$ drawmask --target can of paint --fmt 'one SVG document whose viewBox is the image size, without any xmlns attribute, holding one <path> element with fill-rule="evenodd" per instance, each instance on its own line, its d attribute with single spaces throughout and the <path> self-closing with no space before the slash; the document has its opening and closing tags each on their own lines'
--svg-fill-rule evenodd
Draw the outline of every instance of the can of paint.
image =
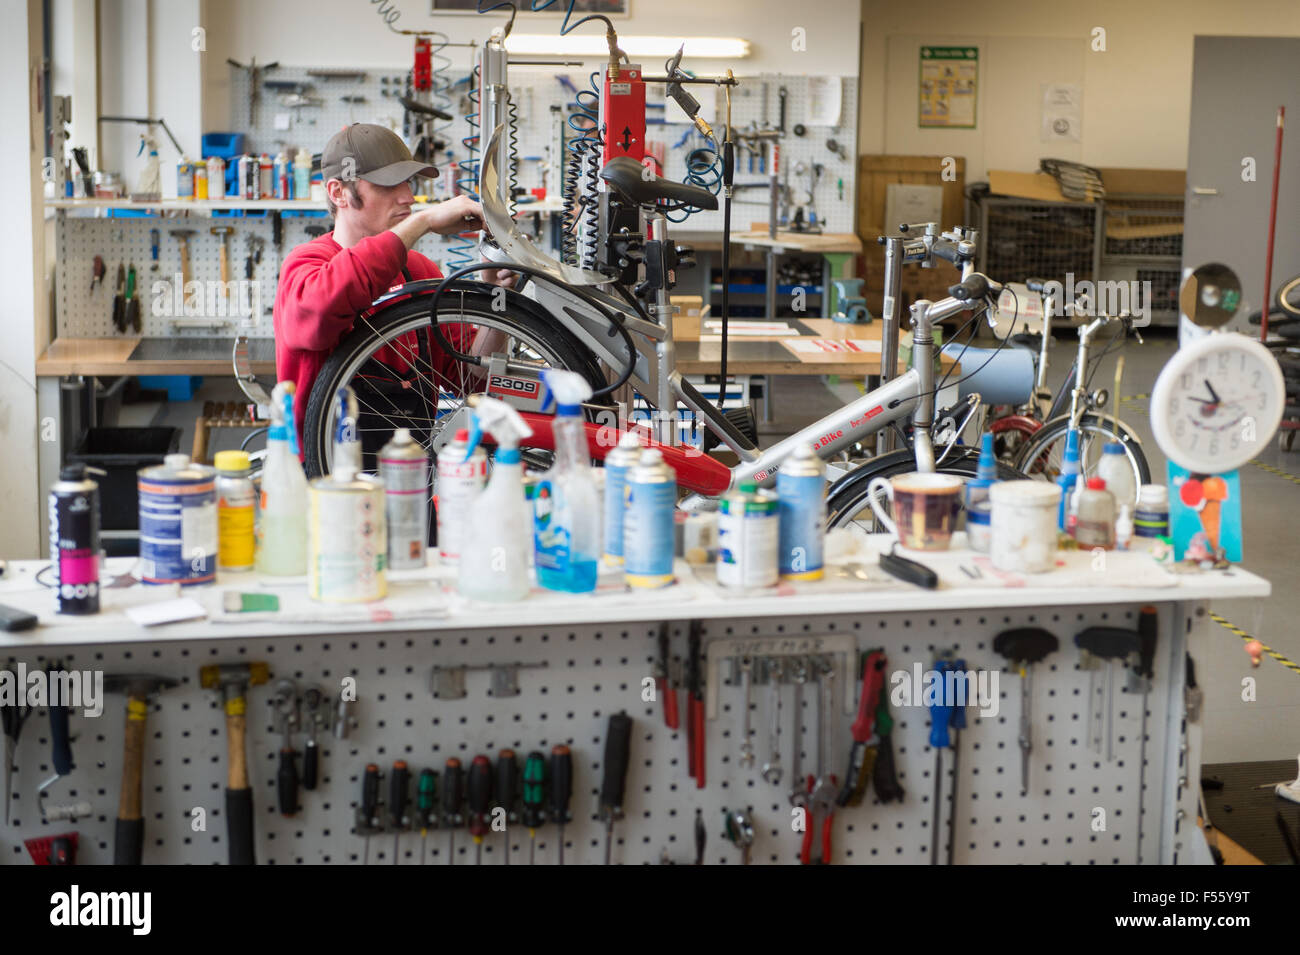
<svg viewBox="0 0 1300 955">
<path fill-rule="evenodd" d="M 249 476 L 249 455 L 245 451 L 230 450 L 218 452 L 214 457 L 216 472 L 215 484 L 217 499 L 218 565 L 221 570 L 244 571 L 253 569 L 255 553 L 256 490 Z"/>
<path fill-rule="evenodd" d="M 478 446 L 471 453 L 468 429 L 459 429 L 451 441 L 438 452 L 436 485 L 437 537 L 440 557 L 444 563 L 458 564 L 462 540 L 465 533 L 464 519 L 470 504 L 482 491 L 486 483 L 487 459 L 486 452 Z"/>
<path fill-rule="evenodd" d="M 225 161 L 220 157 L 214 156 L 207 159 L 208 197 L 212 199 L 225 199 Z"/>
<path fill-rule="evenodd" d="M 625 488 L 628 472 L 637 464 L 641 454 L 640 443 L 635 435 L 629 432 L 623 434 L 618 444 L 604 459 L 604 557 L 607 563 L 618 567 L 624 563 L 624 538 Z"/>
<path fill-rule="evenodd" d="M 193 199 L 195 195 L 195 166 L 188 158 L 181 158 L 177 163 L 177 198 L 186 200 Z"/>
<path fill-rule="evenodd" d="M 218 554 L 218 528 L 214 469 L 192 463 L 186 454 L 168 454 L 161 465 L 145 468 L 138 473 L 140 552 L 140 578 L 144 584 L 179 584 L 189 586 L 211 583 L 215 580 Z"/>
<path fill-rule="evenodd" d="M 663 461 L 662 451 L 652 448 L 641 451 L 636 465 L 628 470 L 621 496 L 625 502 L 622 518 L 625 583 L 632 588 L 653 589 L 668 586 L 674 582 L 673 564 L 675 535 L 674 512 L 676 501 L 676 472 Z M 607 500 L 612 491 L 606 486 Z"/>
<path fill-rule="evenodd" d="M 273 172 L 273 163 L 271 158 L 268 154 L 264 153 L 258 157 L 259 181 L 259 193 L 258 198 L 269 199 L 274 197 Z"/>
<path fill-rule="evenodd" d="M 56 612 L 65 614 L 83 615 L 99 613 L 100 509 L 98 484 L 87 477 L 85 465 L 75 464 L 62 467 L 59 480 L 51 488 L 48 502 L 50 557 L 56 581 Z"/>
<path fill-rule="evenodd" d="M 776 483 L 779 519 L 779 571 L 781 578 L 792 580 L 818 580 L 824 576 L 825 480 L 824 465 L 808 445 L 801 445 L 781 464 Z"/>
<path fill-rule="evenodd" d="M 315 600 L 332 603 L 368 602 L 383 598 L 387 594 L 385 570 L 387 555 L 384 486 L 378 479 L 370 475 L 358 474 L 345 481 L 329 475 L 313 480 L 309 488 L 308 552 L 308 595 Z"/>
<path fill-rule="evenodd" d="M 778 579 L 778 556 L 779 526 L 778 503 L 775 495 L 759 490 L 754 481 L 743 481 L 739 487 L 722 498 L 718 514 L 719 541 L 716 568 L 718 582 L 725 587 L 744 590 L 774 586 Z"/>
<path fill-rule="evenodd" d="M 406 428 L 397 428 L 391 440 L 379 452 L 379 476 L 384 485 L 387 544 L 387 561 L 389 569 L 412 569 L 425 567 L 428 529 L 428 509 L 430 494 L 428 475 L 428 456 Z"/>
</svg>

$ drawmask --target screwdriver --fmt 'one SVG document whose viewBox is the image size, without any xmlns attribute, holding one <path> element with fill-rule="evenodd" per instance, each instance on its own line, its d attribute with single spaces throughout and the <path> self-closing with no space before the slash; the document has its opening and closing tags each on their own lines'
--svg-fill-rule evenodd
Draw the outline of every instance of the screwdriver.
<svg viewBox="0 0 1300 955">
<path fill-rule="evenodd" d="M 455 829 L 463 822 L 460 811 L 464 796 L 464 772 L 459 759 L 452 757 L 447 760 L 443 772 L 441 797 L 443 818 L 443 824 L 449 831 L 449 864 L 454 865 L 455 861 L 454 838 Z"/>
<path fill-rule="evenodd" d="M 1032 747 L 1032 719 L 1031 715 L 1032 699 L 1032 664 L 1039 662 L 1059 647 L 1059 641 L 1053 634 L 1041 628 L 1029 627 L 1005 631 L 994 638 L 993 647 L 996 652 L 1005 657 L 1018 669 L 1021 680 L 1021 705 L 1019 723 L 1019 744 L 1021 751 L 1022 784 L 1021 795 L 1027 795 L 1029 758 Z"/>
<path fill-rule="evenodd" d="M 551 751 L 549 771 L 550 787 L 550 819 L 559 826 L 558 836 L 559 840 L 558 862 L 563 866 L 564 850 L 564 826 L 569 820 L 569 801 L 571 797 L 573 769 L 571 752 L 567 746 L 557 744 Z"/>
<path fill-rule="evenodd" d="M 707 838 L 707 832 L 701 809 L 697 808 L 695 812 L 694 829 L 694 839 L 696 855 L 694 864 L 698 866 L 703 865 Z"/>
<path fill-rule="evenodd" d="M 483 839 L 488 829 L 485 815 L 489 812 L 492 793 L 492 767 L 489 759 L 483 755 L 476 755 L 472 761 L 469 771 L 467 788 L 468 798 L 468 828 L 476 847 L 476 865 L 481 865 Z"/>
<path fill-rule="evenodd" d="M 417 788 L 417 807 L 421 829 L 422 848 L 421 857 L 421 865 L 425 865 L 427 848 L 427 830 L 437 826 L 437 775 L 435 771 L 426 768 L 419 774 Z"/>
<path fill-rule="evenodd" d="M 1090 671 L 1089 688 L 1089 721 L 1090 741 L 1095 741 L 1099 753 L 1101 721 L 1097 718 L 1097 734 L 1091 732 L 1095 710 L 1095 659 L 1106 660 L 1106 759 L 1109 763 L 1113 758 L 1113 661 L 1125 659 L 1139 650 L 1139 635 L 1133 631 L 1110 627 L 1090 627 L 1075 636 L 1075 644 L 1082 651 L 1080 665 Z"/>
<path fill-rule="evenodd" d="M 952 729 L 953 767 L 953 777 L 948 820 L 947 866 L 954 865 L 955 839 L 955 823 L 957 808 L 958 787 L 960 782 L 959 762 L 960 752 L 960 731 L 966 728 L 966 707 L 971 699 L 963 691 L 957 690 L 964 695 L 952 700 L 952 713 L 950 724 Z M 950 669 L 958 675 L 955 687 L 960 686 L 965 680 L 960 676 L 966 672 L 965 659 L 958 659 L 951 664 Z"/>
<path fill-rule="evenodd" d="M 624 711 L 609 717 L 604 753 L 604 769 L 600 796 L 601 812 L 605 820 L 606 830 L 605 864 L 611 864 L 613 830 L 615 822 L 623 817 L 623 804 L 629 755 L 632 720 Z"/>
<path fill-rule="evenodd" d="M 929 738 L 930 745 L 935 751 L 934 790 L 932 802 L 932 830 L 931 865 L 937 865 L 939 837 L 940 803 L 942 791 L 942 751 L 950 745 L 948 730 L 953 710 L 942 682 L 937 701 L 929 704 L 931 723 Z M 946 670 L 950 665 L 950 661 L 936 660 L 932 668 L 943 680 Z"/>
<path fill-rule="evenodd" d="M 876 732 L 879 739 L 879 746 L 874 768 L 872 782 L 878 800 L 883 804 L 893 801 L 902 801 L 905 794 L 897 777 L 892 741 L 892 732 L 893 722 L 888 709 L 888 697 L 882 694 L 876 717 Z"/>
<path fill-rule="evenodd" d="M 518 773 L 518 765 L 515 753 L 510 749 L 504 749 L 499 752 L 496 767 L 496 780 L 495 787 L 496 805 L 504 811 L 505 832 L 506 842 L 504 864 L 510 865 L 511 846 L 509 826 L 515 817 L 514 811 Z"/>
<path fill-rule="evenodd" d="M 389 781 L 389 814 L 395 837 L 393 865 L 399 864 L 399 848 L 400 836 L 407 824 L 406 812 L 409 796 L 409 769 L 404 761 L 399 760 L 394 762 Z"/>
<path fill-rule="evenodd" d="M 1154 674 L 1154 659 L 1157 646 L 1158 632 L 1157 609 L 1153 606 L 1145 606 L 1140 609 L 1138 628 L 1138 659 L 1132 672 L 1140 685 L 1142 693 L 1142 708 L 1139 765 L 1138 809 L 1139 831 L 1141 831 L 1141 818 L 1145 780 L 1147 725 L 1147 704 Z M 1142 862 L 1140 840 L 1138 862 Z"/>
<path fill-rule="evenodd" d="M 523 810 L 521 820 L 528 828 L 530 839 L 530 865 L 535 864 L 536 830 L 545 822 L 546 772 L 546 762 L 543 753 L 533 751 L 528 754 L 524 763 L 522 795 Z"/>
<path fill-rule="evenodd" d="M 362 799 L 357 811 L 357 833 L 363 835 L 365 847 L 362 865 L 368 864 L 369 843 L 371 834 L 377 830 L 376 821 L 378 802 L 380 775 L 378 765 L 368 764 L 365 769 L 362 782 Z"/>
</svg>

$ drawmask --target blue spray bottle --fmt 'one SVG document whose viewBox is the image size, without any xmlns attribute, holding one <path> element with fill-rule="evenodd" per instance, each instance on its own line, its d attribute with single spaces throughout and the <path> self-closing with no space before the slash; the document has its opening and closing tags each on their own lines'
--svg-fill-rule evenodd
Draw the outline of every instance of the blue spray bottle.
<svg viewBox="0 0 1300 955">
<path fill-rule="evenodd" d="M 601 550 L 601 500 L 590 464 L 581 405 L 593 395 L 590 386 L 581 376 L 572 372 L 547 368 L 541 372 L 546 391 L 543 411 L 553 404 L 557 407 L 554 425 L 555 461 L 536 486 L 534 496 L 534 525 L 535 565 L 539 584 L 546 589 L 577 593 L 593 592 L 596 586 L 598 561 Z"/>
</svg>

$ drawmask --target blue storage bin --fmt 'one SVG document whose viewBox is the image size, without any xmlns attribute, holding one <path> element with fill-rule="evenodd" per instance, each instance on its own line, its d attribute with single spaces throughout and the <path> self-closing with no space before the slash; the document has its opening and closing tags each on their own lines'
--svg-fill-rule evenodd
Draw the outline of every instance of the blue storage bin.
<svg viewBox="0 0 1300 955">
<path fill-rule="evenodd" d="M 169 401 L 187 401 L 191 399 L 202 384 L 203 378 L 199 376 L 166 375 L 164 376 L 138 376 L 141 388 L 152 390 L 166 390 Z"/>
</svg>

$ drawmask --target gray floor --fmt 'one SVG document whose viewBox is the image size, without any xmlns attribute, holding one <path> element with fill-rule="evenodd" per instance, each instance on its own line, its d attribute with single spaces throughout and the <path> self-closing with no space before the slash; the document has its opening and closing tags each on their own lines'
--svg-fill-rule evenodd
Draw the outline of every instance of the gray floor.
<svg viewBox="0 0 1300 955">
<path fill-rule="evenodd" d="M 1212 644 L 1198 679 L 1205 691 L 1204 762 L 1241 762 L 1295 758 L 1300 751 L 1300 674 L 1266 657 L 1258 670 L 1252 669 L 1241 638 L 1223 627 L 1214 627 Z M 1300 452 L 1282 453 L 1273 442 L 1258 462 L 1294 475 L 1293 481 L 1252 464 L 1241 471 L 1245 521 L 1245 568 L 1272 581 L 1274 596 L 1259 602 L 1230 601 L 1216 604 L 1212 610 L 1290 660 L 1300 662 L 1300 586 L 1296 569 L 1300 561 L 1300 529 L 1289 523 L 1300 518 Z M 819 418 L 839 406 L 820 378 L 776 378 L 772 399 L 772 420 L 760 428 L 765 443 Z M 190 448 L 194 420 L 205 400 L 234 400 L 240 395 L 230 380 L 208 379 L 193 402 L 126 406 L 121 425 L 171 424 L 185 428 L 181 449 Z M 1149 330 L 1144 346 L 1132 341 L 1125 347 L 1124 396 L 1149 395 L 1159 371 L 1177 345 L 1171 331 Z M 1121 417 L 1139 433 L 1155 479 L 1164 484 L 1165 459 L 1151 437 L 1145 397 L 1132 397 L 1121 405 Z M 1074 338 L 1058 337 L 1053 352 L 1051 382 L 1055 387 L 1068 371 L 1077 342 Z M 1102 361 L 1093 383 L 1110 387 L 1118 349 Z M 237 446 L 242 432 L 214 431 L 212 451 Z M 1249 676 L 1256 680 L 1255 702 L 1242 702 L 1242 681 Z"/>
</svg>

